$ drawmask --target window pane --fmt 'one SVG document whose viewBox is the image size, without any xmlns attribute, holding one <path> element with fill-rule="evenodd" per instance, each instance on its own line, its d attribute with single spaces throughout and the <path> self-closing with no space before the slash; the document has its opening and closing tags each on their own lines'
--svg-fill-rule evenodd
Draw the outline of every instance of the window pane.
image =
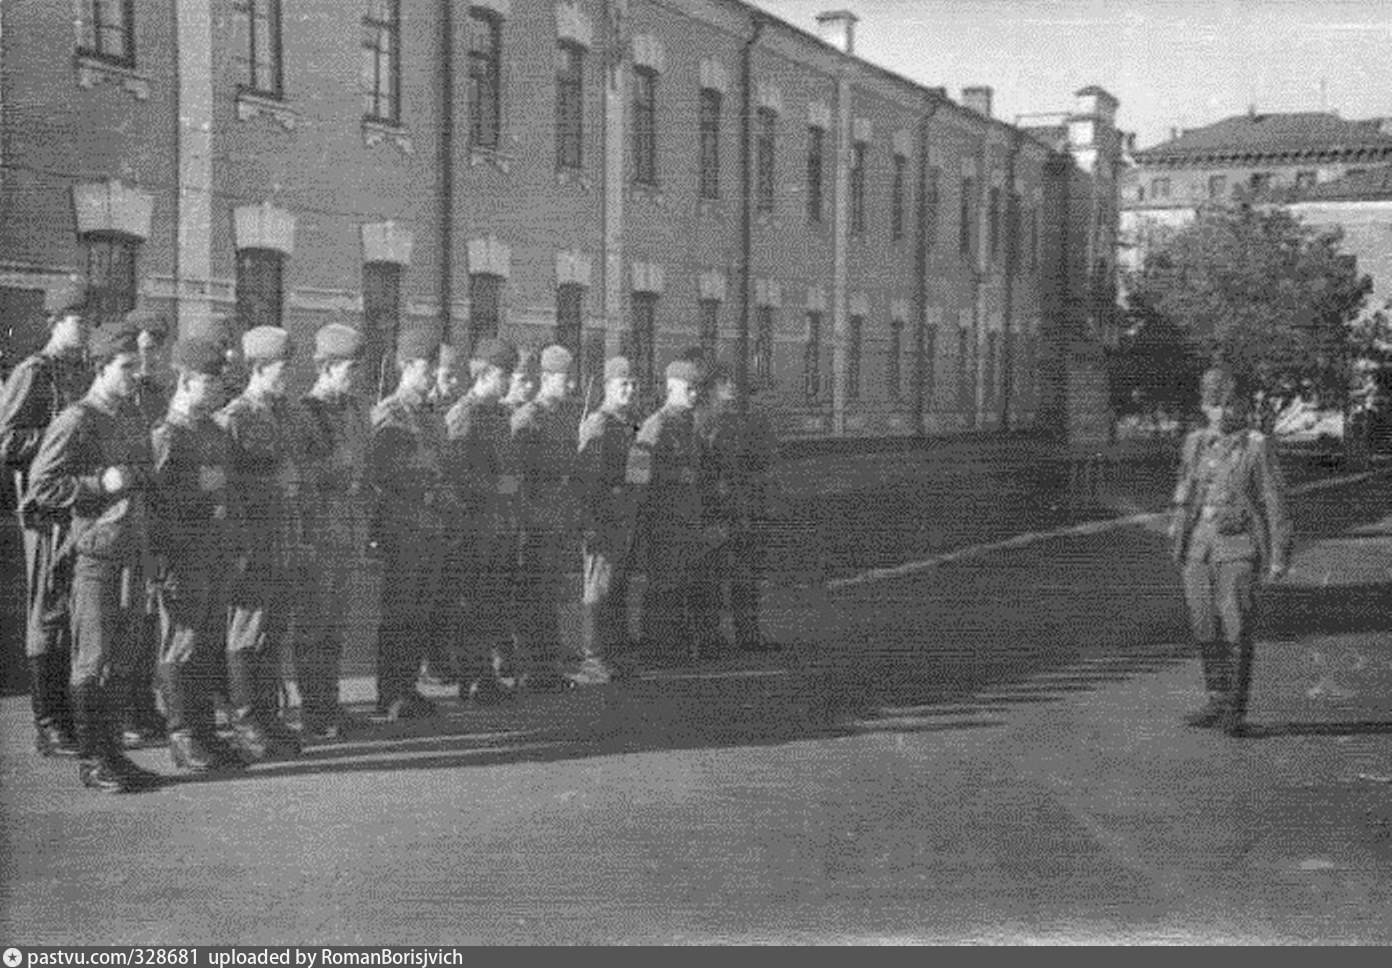
<svg viewBox="0 0 1392 968">
<path fill-rule="evenodd" d="M 891 231 L 892 239 L 897 240 L 902 239 L 904 235 L 904 215 L 905 193 L 906 159 L 901 155 L 894 155 L 894 173 L 892 186 L 891 211 Z"/>
<path fill-rule="evenodd" d="M 498 336 L 500 309 L 501 278 L 492 274 L 476 273 L 470 276 L 470 294 L 469 319 L 470 349 L 483 339 Z"/>
<path fill-rule="evenodd" d="M 719 197 L 720 156 L 719 151 L 719 136 L 721 101 L 721 94 L 716 90 L 703 89 L 701 93 L 699 126 L 700 136 L 700 193 L 702 198 L 714 199 Z"/>
<path fill-rule="evenodd" d="M 567 347 L 578 360 L 581 346 L 584 287 L 574 284 L 564 284 L 557 289 L 557 325 L 555 335 L 555 343 Z"/>
<path fill-rule="evenodd" d="M 820 351 L 821 313 L 809 310 L 808 317 L 808 341 L 805 348 L 804 368 L 805 393 L 809 403 L 817 402 L 821 394 Z"/>
<path fill-rule="evenodd" d="M 649 70 L 641 69 L 635 72 L 634 97 L 634 176 L 636 181 L 648 184 L 657 184 L 656 161 L 656 74 Z"/>
<path fill-rule="evenodd" d="M 649 293 L 632 293 L 632 324 L 624 339 L 624 355 L 628 357 L 636 372 L 638 381 L 645 399 L 650 401 L 655 398 L 659 388 L 655 385 L 655 363 L 654 340 L 656 328 L 657 295 Z"/>
<path fill-rule="evenodd" d="M 821 222 L 823 215 L 823 171 L 824 131 L 819 127 L 812 126 L 808 130 L 808 218 L 810 222 Z"/>
<path fill-rule="evenodd" d="M 713 358 L 716 352 L 718 343 L 720 303 L 715 300 L 700 300 L 700 331 L 699 338 L 701 347 Z"/>
<path fill-rule="evenodd" d="M 282 317 L 282 268 L 284 256 L 277 251 L 262 249 L 243 249 L 238 251 L 236 263 L 236 298 L 238 318 L 248 330 L 257 326 L 280 326 Z"/>
<path fill-rule="evenodd" d="M 759 108 L 758 114 L 757 140 L 756 144 L 757 158 L 757 209 L 762 212 L 770 212 L 774 209 L 775 189 L 775 156 L 776 114 L 767 108 Z"/>
<path fill-rule="evenodd" d="M 557 165 L 563 168 L 580 168 L 582 164 L 583 111 L 583 63 L 581 50 L 573 45 L 563 44 L 557 50 Z"/>
<path fill-rule="evenodd" d="M 866 147 L 864 143 L 855 143 L 850 179 L 851 232 L 859 234 L 864 233 L 866 220 L 865 206 L 866 156 Z"/>
<path fill-rule="evenodd" d="M 849 400 L 859 399 L 861 386 L 861 366 L 863 323 L 863 317 L 853 315 L 850 319 L 850 336 L 847 354 L 846 395 Z"/>
<path fill-rule="evenodd" d="M 891 324 L 891 336 L 888 354 L 886 373 L 887 389 L 892 400 L 899 400 L 901 396 L 901 373 L 902 335 L 903 325 L 901 321 L 895 319 Z"/>
<path fill-rule="evenodd" d="M 470 11 L 469 98 L 471 117 L 471 138 L 474 146 L 492 149 L 497 147 L 499 142 L 501 109 L 501 75 L 500 71 L 501 23 L 491 12 L 475 9 Z"/>
<path fill-rule="evenodd" d="M 401 299 L 400 292 L 401 266 L 391 263 L 369 263 L 364 265 L 363 278 L 364 300 L 364 364 L 372 382 L 372 391 L 379 400 L 392 390 L 394 349 L 399 328 Z"/>
</svg>

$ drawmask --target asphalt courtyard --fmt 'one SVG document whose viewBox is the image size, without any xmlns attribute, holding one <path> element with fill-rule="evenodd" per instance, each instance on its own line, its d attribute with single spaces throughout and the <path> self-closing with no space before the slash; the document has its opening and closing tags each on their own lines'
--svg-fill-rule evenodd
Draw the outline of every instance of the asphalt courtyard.
<svg viewBox="0 0 1392 968">
<path fill-rule="evenodd" d="M 1144 513 L 1163 485 L 1099 487 L 1074 504 L 1004 469 L 1014 488 L 944 488 L 927 475 L 907 494 L 891 468 L 857 498 L 807 491 L 823 504 L 822 564 L 790 566 L 768 596 L 767 630 L 786 647 L 775 655 L 649 670 L 642 679 L 478 712 L 443 698 L 438 721 L 388 726 L 232 777 L 178 781 L 152 794 L 105 798 L 77 787 L 74 766 L 33 756 L 24 697 L 0 701 L 0 940 L 21 943 L 303 944 L 849 942 L 1389 942 L 1392 904 L 1392 504 L 1387 473 L 1302 478 L 1294 507 L 1300 542 L 1291 577 L 1266 591 L 1252 712 L 1261 737 L 1242 741 L 1178 725 L 1200 696 L 1198 663 L 1184 644 L 1182 605 L 1157 518 Z M 344 698 L 368 708 L 370 681 L 349 677 Z M 1029 529 L 1009 528 L 1016 502 L 1037 512 Z M 168 771 L 163 750 L 137 753 L 144 765 Z M 855 542 L 856 513 L 882 527 Z"/>
</svg>

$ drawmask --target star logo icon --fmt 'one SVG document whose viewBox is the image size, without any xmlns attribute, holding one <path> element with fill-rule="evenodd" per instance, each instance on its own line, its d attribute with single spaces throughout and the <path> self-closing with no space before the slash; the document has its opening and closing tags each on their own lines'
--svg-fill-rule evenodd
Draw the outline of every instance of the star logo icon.
<svg viewBox="0 0 1392 968">
<path fill-rule="evenodd" d="M 8 968 L 16 968 L 21 964 L 23 957 L 19 949 L 12 947 L 8 947 L 3 953 L 3 959 L 4 965 Z"/>
</svg>

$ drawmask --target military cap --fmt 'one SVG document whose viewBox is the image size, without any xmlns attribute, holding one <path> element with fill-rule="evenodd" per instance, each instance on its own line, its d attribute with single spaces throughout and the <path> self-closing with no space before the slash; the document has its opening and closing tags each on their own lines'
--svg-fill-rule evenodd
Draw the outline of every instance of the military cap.
<svg viewBox="0 0 1392 968">
<path fill-rule="evenodd" d="M 133 310 L 125 315 L 122 325 L 134 334 L 146 333 L 161 340 L 168 336 L 170 328 L 169 320 L 165 315 L 147 308 Z"/>
<path fill-rule="evenodd" d="M 316 362 L 353 359 L 361 358 L 364 348 L 363 335 L 356 329 L 343 323 L 334 322 L 324 325 L 316 332 L 314 358 Z"/>
<path fill-rule="evenodd" d="M 471 356 L 473 360 L 496 367 L 506 374 L 511 374 L 518 361 L 518 351 L 509 343 L 494 336 L 480 341 L 474 346 Z"/>
<path fill-rule="evenodd" d="M 50 328 L 69 316 L 76 316 L 87 319 L 89 309 L 85 299 L 70 299 L 47 313 L 47 322 Z"/>
<path fill-rule="evenodd" d="M 669 363 L 664 371 L 666 379 L 678 379 L 694 385 L 700 382 L 702 374 L 701 368 L 693 361 L 679 358 Z"/>
<path fill-rule="evenodd" d="M 267 325 L 254 327 L 243 334 L 241 340 L 242 355 L 249 362 L 263 362 L 289 359 L 291 352 L 290 334 L 282 328 Z"/>
<path fill-rule="evenodd" d="M 632 368 L 629 360 L 623 356 L 616 356 L 606 361 L 604 368 L 604 378 L 606 383 L 615 380 L 626 380 L 633 379 Z"/>
<path fill-rule="evenodd" d="M 516 360 L 511 372 L 532 381 L 537 380 L 539 375 L 539 354 L 534 348 L 518 348 Z"/>
<path fill-rule="evenodd" d="M 1203 374 L 1200 384 L 1201 401 L 1204 406 L 1223 406 L 1231 403 L 1236 393 L 1236 381 L 1232 373 L 1224 367 L 1212 367 Z"/>
<path fill-rule="evenodd" d="M 170 363 L 175 369 L 187 372 L 214 376 L 223 374 L 227 361 L 223 348 L 213 340 L 195 337 L 182 337 L 175 342 L 170 353 Z"/>
<path fill-rule="evenodd" d="M 569 373 L 574 359 L 570 351 L 563 346 L 553 344 L 547 347 L 542 351 L 540 359 L 540 368 L 543 373 Z"/>
<path fill-rule="evenodd" d="M 109 325 L 96 328 L 90 337 L 88 350 L 90 358 L 97 363 L 104 363 L 122 353 L 136 353 L 138 349 L 136 333 L 120 325 Z"/>
<path fill-rule="evenodd" d="M 429 360 L 434 354 L 437 347 L 437 339 L 433 333 L 422 327 L 414 327 L 400 332 L 397 339 L 396 356 L 398 363 L 403 364 L 419 359 Z"/>
</svg>

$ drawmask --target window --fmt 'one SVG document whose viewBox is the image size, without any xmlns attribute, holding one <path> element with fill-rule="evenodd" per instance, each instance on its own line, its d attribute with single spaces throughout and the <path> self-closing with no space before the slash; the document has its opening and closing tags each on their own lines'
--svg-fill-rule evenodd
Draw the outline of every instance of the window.
<svg viewBox="0 0 1392 968">
<path fill-rule="evenodd" d="M 999 258 L 1001 232 L 1000 227 L 1002 193 L 1000 188 L 994 186 L 989 190 L 988 197 L 987 226 L 989 258 L 993 263 Z"/>
<path fill-rule="evenodd" d="M 850 204 L 851 230 L 852 234 L 864 234 L 866 225 L 865 194 L 867 145 L 863 142 L 856 142 L 853 149 L 853 159 L 850 174 Z"/>
<path fill-rule="evenodd" d="M 769 213 L 773 211 L 775 202 L 775 145 L 777 113 L 768 108 L 759 108 L 757 112 L 756 145 L 756 164 L 757 176 L 756 207 L 759 212 Z"/>
<path fill-rule="evenodd" d="M 926 409 L 932 409 L 936 391 L 936 373 L 937 333 L 936 329 L 930 328 L 922 333 L 923 347 L 921 357 L 918 362 L 918 379 L 923 397 L 923 404 Z"/>
<path fill-rule="evenodd" d="M 89 0 L 86 4 L 86 16 L 82 22 L 82 39 L 81 54 L 126 67 L 133 67 L 135 62 L 134 35 L 134 0 Z"/>
<path fill-rule="evenodd" d="M 1213 175 L 1208 180 L 1208 198 L 1213 199 L 1221 198 L 1225 194 L 1227 185 L 1226 177 L 1222 175 Z"/>
<path fill-rule="evenodd" d="M 281 327 L 282 323 L 284 254 L 276 250 L 256 248 L 239 249 L 236 258 L 236 310 L 238 319 L 246 330 L 261 326 Z"/>
<path fill-rule="evenodd" d="M 718 345 L 720 301 L 712 299 L 702 299 L 699 305 L 700 328 L 699 337 L 701 347 L 709 357 L 714 360 Z"/>
<path fill-rule="evenodd" d="M 93 311 L 95 324 L 118 322 L 135 307 L 137 290 L 136 279 L 136 256 L 138 241 L 125 235 L 103 233 L 86 235 L 83 239 L 86 257 L 86 284 L 88 301 Z"/>
<path fill-rule="evenodd" d="M 957 384 L 958 408 L 962 414 L 970 414 L 974 408 L 974 391 L 970 378 L 971 369 L 970 346 L 970 330 L 965 327 L 958 327 Z"/>
<path fill-rule="evenodd" d="M 372 0 L 363 19 L 363 70 L 364 116 L 368 119 L 395 125 L 400 123 L 400 31 L 399 0 Z"/>
<path fill-rule="evenodd" d="M 886 371 L 886 385 L 888 393 L 891 399 L 897 401 L 902 400 L 902 375 L 901 371 L 902 355 L 902 341 L 904 324 L 902 319 L 893 319 L 890 326 L 890 339 Z"/>
<path fill-rule="evenodd" d="M 718 199 L 720 195 L 720 123 L 722 96 L 718 90 L 702 88 L 700 96 L 699 111 L 700 167 L 700 197 L 704 199 Z"/>
<path fill-rule="evenodd" d="M 1272 180 L 1273 176 L 1269 173 L 1253 173 L 1250 177 L 1249 182 L 1250 188 L 1253 194 L 1261 194 L 1270 190 L 1272 186 Z"/>
<path fill-rule="evenodd" d="M 807 180 L 808 186 L 807 201 L 807 215 L 809 223 L 820 223 L 823 218 L 823 182 L 824 178 L 823 173 L 825 142 L 825 130 L 816 126 L 808 126 Z"/>
<path fill-rule="evenodd" d="M 239 84 L 243 90 L 279 99 L 283 94 L 281 22 L 281 0 L 235 0 L 234 16 L 237 39 L 233 49 L 240 76 Z"/>
<path fill-rule="evenodd" d="M 935 165 L 929 167 L 927 171 L 925 190 L 924 206 L 926 213 L 926 220 L 925 231 L 927 244 L 930 248 L 936 243 L 940 218 L 940 191 L 941 171 L 939 167 Z"/>
<path fill-rule="evenodd" d="M 488 273 L 475 273 L 470 275 L 469 290 L 469 345 L 470 349 L 478 344 L 480 340 L 497 336 L 500 324 L 502 277 Z"/>
<path fill-rule="evenodd" d="M 632 296 L 632 325 L 625 337 L 623 351 L 633 366 L 639 386 L 655 395 L 658 391 L 655 382 L 655 351 L 656 315 L 658 295 L 646 292 L 634 292 Z"/>
<path fill-rule="evenodd" d="M 818 311 L 809 311 L 807 315 L 808 334 L 804 352 L 804 386 L 807 403 L 812 404 L 819 402 L 821 395 L 820 338 L 822 323 L 822 313 Z"/>
<path fill-rule="evenodd" d="M 471 8 L 469 12 L 469 78 L 467 95 L 470 113 L 470 143 L 474 149 L 496 150 L 500 145 L 502 104 L 501 63 L 501 20 L 493 11 L 480 8 Z"/>
<path fill-rule="evenodd" d="M 891 196 L 891 236 L 893 241 L 901 240 L 904 236 L 904 214 L 907 161 L 906 157 L 900 154 L 895 154 L 893 161 L 894 166 Z"/>
<path fill-rule="evenodd" d="M 966 176 L 961 183 L 961 190 L 959 218 L 959 252 L 964 257 L 969 257 L 973 250 L 973 241 L 974 235 L 973 226 L 975 206 L 974 201 L 976 192 L 975 179 Z"/>
<path fill-rule="evenodd" d="M 1004 241 L 1006 266 L 1012 271 L 1018 272 L 1023 266 L 1020 258 L 1021 250 L 1022 222 L 1021 198 L 1018 193 L 1011 191 L 1006 194 Z"/>
<path fill-rule="evenodd" d="M 583 324 L 583 311 L 585 288 L 579 284 L 567 283 L 559 286 L 557 290 L 557 323 L 554 338 L 556 343 L 567 348 L 576 359 L 580 358 Z"/>
<path fill-rule="evenodd" d="M 755 339 L 753 351 L 753 377 L 760 386 L 769 386 L 772 381 L 773 351 L 774 307 L 768 305 L 758 306 L 757 313 Z"/>
<path fill-rule="evenodd" d="M 656 101 L 657 73 L 649 68 L 636 68 L 634 83 L 634 120 L 633 124 L 634 150 L 634 181 L 648 185 L 657 185 L 657 154 Z"/>
<path fill-rule="evenodd" d="M 395 346 L 400 321 L 402 267 L 394 263 L 376 262 L 365 264 L 363 274 L 364 364 L 372 382 L 372 389 L 379 398 L 390 392 Z"/>
<path fill-rule="evenodd" d="M 853 401 L 859 399 L 861 392 L 861 367 L 864 318 L 858 314 L 849 318 L 849 339 L 846 363 L 846 399 Z"/>
<path fill-rule="evenodd" d="M 1306 189 L 1313 188 L 1317 182 L 1317 173 L 1314 171 L 1298 171 L 1295 180 L 1295 187 L 1298 189 Z"/>
<path fill-rule="evenodd" d="M 1171 183 L 1169 178 L 1155 178 L 1151 180 L 1151 195 L 1152 199 L 1170 198 L 1171 194 Z"/>
<path fill-rule="evenodd" d="M 560 43 L 557 48 L 557 77 L 556 86 L 557 108 L 557 167 L 563 169 L 580 169 L 583 162 L 583 79 L 584 49 L 572 43 Z"/>
</svg>

